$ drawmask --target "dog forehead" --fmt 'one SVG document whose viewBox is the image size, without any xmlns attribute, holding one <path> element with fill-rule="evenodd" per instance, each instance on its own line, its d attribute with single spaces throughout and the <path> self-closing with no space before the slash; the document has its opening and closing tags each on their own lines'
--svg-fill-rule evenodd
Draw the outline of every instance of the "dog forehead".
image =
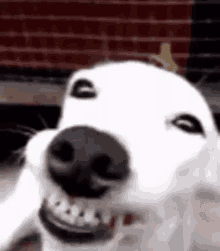
<svg viewBox="0 0 220 251">
<path fill-rule="evenodd" d="M 150 128 L 149 117 L 152 122 L 152 126 L 157 125 L 160 132 L 164 131 L 164 123 L 173 119 L 182 114 L 188 114 L 197 118 L 203 125 L 205 131 L 211 131 L 215 128 L 210 110 L 204 98 L 194 86 L 181 76 L 149 64 L 135 61 L 130 61 L 121 63 L 116 62 L 102 65 L 97 65 L 88 69 L 84 69 L 74 73 L 70 78 L 64 98 L 59 125 L 60 129 L 70 126 L 77 125 L 85 125 L 112 130 L 113 127 L 117 128 L 125 126 L 128 128 L 128 124 L 131 124 L 131 120 L 136 122 L 143 128 Z M 96 97 L 86 99 L 77 97 L 72 93 L 79 79 L 90 80 L 96 93 Z"/>
<path fill-rule="evenodd" d="M 198 111 L 203 111 L 208 109 L 205 101 L 201 94 L 185 79 L 183 77 L 176 74 L 147 63 L 136 61 L 129 61 L 125 62 L 111 62 L 103 64 L 99 64 L 87 69 L 80 70 L 72 75 L 69 81 L 65 97 L 63 98 L 69 100 L 75 97 L 71 97 L 71 91 L 76 81 L 80 79 L 85 79 L 90 81 L 94 86 L 98 94 L 97 100 L 114 98 L 114 102 L 120 101 L 119 102 L 133 99 L 137 103 L 153 104 L 158 102 L 164 106 L 168 106 L 168 110 L 191 111 L 195 110 Z"/>
<path fill-rule="evenodd" d="M 92 67 L 88 69 L 83 69 L 78 71 L 72 75 L 68 84 L 68 88 L 71 89 L 75 82 L 80 79 L 85 79 L 90 81 L 99 91 L 103 90 L 107 91 L 116 90 L 116 88 L 125 89 L 138 88 L 138 86 L 142 86 L 142 90 L 145 86 L 144 85 L 145 79 L 148 74 L 149 69 L 145 64 L 138 62 L 134 62 L 131 61 L 127 62 L 119 63 L 115 62 L 111 62 L 103 64 L 99 64 Z"/>
<path fill-rule="evenodd" d="M 90 81 L 93 85 L 101 90 L 111 89 L 118 88 L 125 88 L 125 90 L 132 89 L 132 93 L 140 93 L 140 91 L 145 90 L 149 92 L 155 90 L 160 91 L 172 92 L 186 94 L 193 89 L 191 85 L 184 79 L 180 76 L 176 74 L 150 64 L 142 62 L 136 61 L 127 61 L 125 62 L 111 62 L 103 64 L 99 64 L 87 69 L 83 69 L 76 72 L 71 76 L 68 85 L 68 89 L 71 89 L 75 82 L 80 79 L 85 79 Z M 193 93 L 197 96 L 196 92 Z"/>
</svg>

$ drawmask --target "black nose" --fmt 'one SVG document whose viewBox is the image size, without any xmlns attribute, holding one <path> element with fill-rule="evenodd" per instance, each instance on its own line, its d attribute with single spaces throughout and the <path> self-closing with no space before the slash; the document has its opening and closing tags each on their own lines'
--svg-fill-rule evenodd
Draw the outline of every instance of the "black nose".
<svg viewBox="0 0 220 251">
<path fill-rule="evenodd" d="M 129 175 L 128 160 L 128 156 L 124 148 L 120 145 L 118 141 L 106 133 L 100 132 L 88 127 L 73 127 L 64 130 L 53 140 L 48 149 L 47 156 L 47 163 L 49 174 L 53 181 L 61 186 L 67 194 L 76 196 L 91 197 L 99 197 L 105 194 L 111 186 L 114 180 L 122 183 Z"/>
</svg>

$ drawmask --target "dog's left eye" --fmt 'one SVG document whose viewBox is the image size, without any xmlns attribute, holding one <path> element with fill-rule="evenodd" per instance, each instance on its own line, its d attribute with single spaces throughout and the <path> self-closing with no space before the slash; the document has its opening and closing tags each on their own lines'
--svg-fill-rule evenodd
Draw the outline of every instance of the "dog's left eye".
<svg viewBox="0 0 220 251">
<path fill-rule="evenodd" d="M 173 120 L 172 123 L 174 125 L 180 129 L 184 131 L 189 133 L 200 134 L 204 134 L 204 132 L 201 124 L 198 119 L 191 115 L 185 114 L 186 115 L 182 115 Z"/>
<path fill-rule="evenodd" d="M 97 94 L 93 84 L 92 82 L 86 79 L 80 79 L 75 82 L 72 90 L 71 95 L 72 96 L 76 98 L 86 99 L 91 98 L 95 98 Z"/>
</svg>

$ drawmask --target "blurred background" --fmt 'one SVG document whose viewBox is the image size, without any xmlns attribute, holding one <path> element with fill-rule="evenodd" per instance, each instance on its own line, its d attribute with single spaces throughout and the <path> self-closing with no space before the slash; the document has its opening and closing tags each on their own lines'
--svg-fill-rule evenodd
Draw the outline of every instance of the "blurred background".
<svg viewBox="0 0 220 251">
<path fill-rule="evenodd" d="M 97 62 L 109 60 L 121 60 L 136 59 L 154 63 L 184 76 L 199 88 L 208 101 L 218 125 L 220 124 L 220 61 L 220 35 L 218 31 L 220 27 L 220 0 L 178 0 L 174 1 L 164 0 L 55 0 L 42 1 L 38 0 L 0 0 L 0 135 L 1 139 L 0 144 L 1 153 L 0 158 L 1 177 L 0 190 L 0 196 L 4 197 L 13 185 L 22 164 L 21 152 L 16 150 L 21 149 L 35 130 L 41 130 L 47 127 L 55 127 L 59 116 L 63 93 L 67 79 L 72 72 L 81 68 L 86 68 Z M 13 250 L 40 250 L 39 237 L 35 236 L 22 242 L 24 246 L 18 245 Z M 200 81 L 205 75 L 209 76 L 204 81 Z"/>
</svg>

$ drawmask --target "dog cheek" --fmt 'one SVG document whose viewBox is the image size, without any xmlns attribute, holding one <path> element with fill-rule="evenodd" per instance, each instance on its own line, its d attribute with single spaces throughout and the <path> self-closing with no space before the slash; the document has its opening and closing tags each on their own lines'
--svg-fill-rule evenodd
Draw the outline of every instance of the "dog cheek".
<svg viewBox="0 0 220 251">
<path fill-rule="evenodd" d="M 150 204 L 159 202 L 175 188 L 178 187 L 178 182 L 179 182 L 177 174 L 179 171 L 179 167 L 192 167 L 191 162 L 189 165 L 188 161 L 193 157 L 195 158 L 193 168 L 197 167 L 199 154 L 205 144 L 203 140 L 197 136 L 193 139 L 184 135 L 184 141 L 180 133 L 180 136 L 176 135 L 172 138 L 166 141 L 166 137 L 163 137 L 163 141 L 158 146 L 156 151 L 146 151 L 146 149 L 137 151 L 131 157 L 130 165 L 131 167 L 131 176 L 121 196 L 121 201 L 127 205 L 128 204 L 134 207 L 145 207 Z"/>
</svg>

